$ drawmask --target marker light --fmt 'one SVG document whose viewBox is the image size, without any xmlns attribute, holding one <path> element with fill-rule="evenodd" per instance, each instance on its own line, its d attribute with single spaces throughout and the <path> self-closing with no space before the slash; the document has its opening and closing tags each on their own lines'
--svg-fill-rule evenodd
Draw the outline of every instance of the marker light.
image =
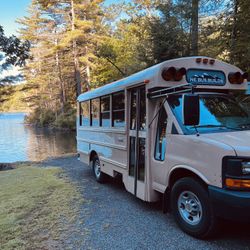
<svg viewBox="0 0 250 250">
<path fill-rule="evenodd" d="M 208 59 L 206 58 L 204 58 L 203 61 L 204 64 L 207 64 L 208 63 Z"/>
<path fill-rule="evenodd" d="M 210 61 L 209 59 L 209 64 L 212 65 L 216 62 L 214 61 L 216 60 L 212 59 Z"/>
<path fill-rule="evenodd" d="M 167 68 L 163 69 L 162 73 L 162 77 L 165 81 L 169 81 L 173 80 L 174 81 L 178 81 L 182 80 L 183 76 L 186 74 L 186 69 L 184 68 L 177 69 L 174 67 L 169 67 L 171 68 Z"/>
<path fill-rule="evenodd" d="M 196 62 L 199 63 L 201 63 L 202 59 L 200 58 L 196 58 Z"/>
<path fill-rule="evenodd" d="M 241 84 L 245 81 L 243 80 L 248 78 L 246 76 L 245 74 L 246 73 L 242 74 L 239 72 L 231 73 L 233 72 L 229 73 L 228 78 L 229 82 L 232 84 Z M 244 78 L 245 77 L 247 78 Z"/>
</svg>

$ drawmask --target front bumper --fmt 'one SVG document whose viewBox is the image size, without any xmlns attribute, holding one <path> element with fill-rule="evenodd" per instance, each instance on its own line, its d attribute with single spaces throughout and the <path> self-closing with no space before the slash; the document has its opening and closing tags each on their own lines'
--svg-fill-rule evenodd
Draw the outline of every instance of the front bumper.
<svg viewBox="0 0 250 250">
<path fill-rule="evenodd" d="M 223 218 L 232 220 L 241 221 L 249 221 L 250 223 L 250 192 L 242 191 L 238 191 L 228 190 L 212 186 L 207 187 L 209 191 L 209 195 L 216 215 Z"/>
</svg>

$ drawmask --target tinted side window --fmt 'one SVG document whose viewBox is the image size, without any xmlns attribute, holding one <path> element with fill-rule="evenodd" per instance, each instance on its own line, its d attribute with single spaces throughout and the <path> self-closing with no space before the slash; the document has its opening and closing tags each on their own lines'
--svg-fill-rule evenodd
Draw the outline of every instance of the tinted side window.
<svg viewBox="0 0 250 250">
<path fill-rule="evenodd" d="M 162 161 L 165 159 L 166 143 L 166 136 L 167 120 L 167 116 L 164 106 L 159 113 L 158 124 L 157 133 L 156 137 L 155 154 L 155 159 L 158 160 Z"/>
<path fill-rule="evenodd" d="M 90 124 L 90 102 L 88 101 L 84 101 L 86 102 L 81 102 L 80 105 L 80 126 L 89 126 Z"/>
<path fill-rule="evenodd" d="M 139 129 L 141 130 L 145 130 L 146 128 L 146 98 L 145 87 L 141 88 L 140 89 L 140 112 Z"/>
<path fill-rule="evenodd" d="M 135 130 L 136 128 L 136 106 L 137 98 L 137 94 L 136 90 L 132 90 L 131 93 L 131 101 L 130 114 L 131 112 L 130 117 L 130 128 L 131 130 Z"/>
<path fill-rule="evenodd" d="M 117 127 L 124 127 L 125 125 L 125 97 L 124 92 L 120 92 L 112 95 L 112 126 Z"/>
<path fill-rule="evenodd" d="M 92 126 L 99 126 L 99 122 L 100 122 L 99 118 L 100 114 L 100 102 L 99 98 L 98 98 L 91 100 L 91 106 L 92 122 Z"/>
<path fill-rule="evenodd" d="M 101 126 L 106 127 L 110 127 L 111 123 L 110 118 L 110 96 L 103 96 L 105 97 L 101 97 Z"/>
</svg>

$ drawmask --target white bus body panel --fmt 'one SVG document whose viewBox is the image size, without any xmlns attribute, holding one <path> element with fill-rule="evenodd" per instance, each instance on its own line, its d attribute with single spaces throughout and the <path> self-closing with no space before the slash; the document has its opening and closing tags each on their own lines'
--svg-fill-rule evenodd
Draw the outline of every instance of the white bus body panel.
<svg viewBox="0 0 250 250">
<path fill-rule="evenodd" d="M 221 168 L 222 158 L 227 155 L 236 155 L 236 152 L 229 139 L 229 137 L 224 140 L 217 139 L 227 133 L 218 134 L 184 135 L 179 125 L 166 102 L 165 106 L 168 116 L 167 139 L 165 160 L 161 162 L 154 159 L 154 152 L 157 127 L 157 119 L 148 127 L 159 108 L 160 100 L 147 100 L 147 135 L 146 140 L 145 181 L 142 186 L 138 181 L 137 188 L 137 197 L 146 201 L 155 201 L 159 199 L 159 193 L 165 193 L 172 172 L 180 168 L 189 170 L 198 176 L 207 184 L 219 187 L 222 187 Z M 215 70 L 220 70 L 224 72 L 226 76 L 226 84 L 223 86 L 199 86 L 199 88 L 211 89 L 238 90 L 245 90 L 247 87 L 247 83 L 240 84 L 230 84 L 227 78 L 228 73 L 237 71 L 242 72 L 239 68 L 217 60 L 213 65 L 200 63 L 196 63 L 196 57 L 190 57 L 166 61 L 145 70 L 123 79 L 88 92 L 81 94 L 78 98 L 78 102 L 82 102 L 88 100 L 123 90 L 125 90 L 125 117 L 126 125 L 124 129 L 95 127 L 79 127 L 79 111 L 77 121 L 77 146 L 81 161 L 90 165 L 90 155 L 93 150 L 97 153 L 101 164 L 101 170 L 111 176 L 114 176 L 114 171 L 122 174 L 123 180 L 126 190 L 133 193 L 131 187 L 134 181 L 128 174 L 129 128 L 129 116 L 128 89 L 144 83 L 145 80 L 149 81 L 146 85 L 146 94 L 149 89 L 157 87 L 169 87 L 187 83 L 185 76 L 182 81 L 174 82 L 175 81 L 166 82 L 161 76 L 163 68 L 172 67 L 181 68 L 181 67 L 198 69 Z M 171 127 L 174 123 L 179 133 L 180 134 L 176 135 L 171 134 Z M 236 132 L 231 132 L 232 136 Z"/>
</svg>

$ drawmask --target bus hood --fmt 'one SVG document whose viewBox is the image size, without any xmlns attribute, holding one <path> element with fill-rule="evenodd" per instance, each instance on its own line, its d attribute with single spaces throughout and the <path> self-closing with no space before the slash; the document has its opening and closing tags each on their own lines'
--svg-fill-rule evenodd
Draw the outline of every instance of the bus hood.
<svg viewBox="0 0 250 250">
<path fill-rule="evenodd" d="M 204 134 L 200 135 L 215 141 L 221 142 L 227 145 L 232 147 L 235 151 L 238 156 L 250 156 L 250 131 L 239 131 L 235 132 L 228 132 L 218 133 Z"/>
</svg>

